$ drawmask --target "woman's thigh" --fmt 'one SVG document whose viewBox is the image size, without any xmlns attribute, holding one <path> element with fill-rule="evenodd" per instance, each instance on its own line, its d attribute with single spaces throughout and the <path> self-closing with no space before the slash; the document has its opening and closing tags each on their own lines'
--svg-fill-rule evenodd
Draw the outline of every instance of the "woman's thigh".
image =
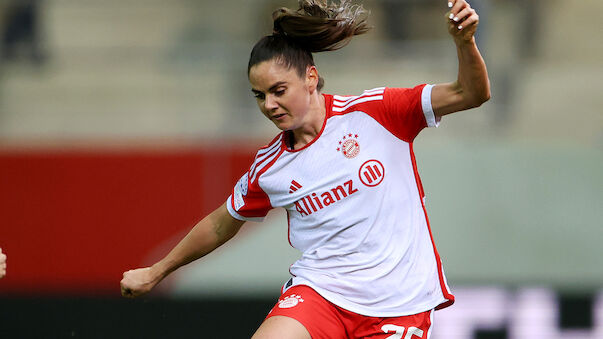
<svg viewBox="0 0 603 339">
<path fill-rule="evenodd" d="M 253 336 L 252 339 L 311 339 L 311 336 L 304 326 L 298 320 L 284 316 L 272 316 L 265 320 Z"/>
</svg>

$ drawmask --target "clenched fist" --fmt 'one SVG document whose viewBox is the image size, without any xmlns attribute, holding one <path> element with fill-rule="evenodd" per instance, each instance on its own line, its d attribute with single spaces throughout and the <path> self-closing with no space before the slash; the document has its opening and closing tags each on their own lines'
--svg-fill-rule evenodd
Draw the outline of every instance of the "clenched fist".
<svg viewBox="0 0 603 339">
<path fill-rule="evenodd" d="M 123 278 L 120 283 L 121 287 L 121 293 L 124 297 L 133 298 L 147 293 L 161 280 L 151 267 L 146 267 L 127 271 L 123 273 Z"/>
<path fill-rule="evenodd" d="M 449 0 L 448 5 L 450 7 L 450 11 L 446 14 L 448 21 L 448 30 L 449 32 L 457 43 L 471 41 L 476 31 L 479 21 L 479 16 L 474 9 L 470 6 L 468 2 L 464 0 Z"/>
</svg>

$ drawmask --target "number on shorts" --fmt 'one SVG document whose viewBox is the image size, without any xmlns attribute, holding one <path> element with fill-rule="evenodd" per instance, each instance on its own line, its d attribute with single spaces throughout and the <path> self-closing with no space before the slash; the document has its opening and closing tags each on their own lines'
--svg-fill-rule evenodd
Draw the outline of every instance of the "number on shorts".
<svg viewBox="0 0 603 339">
<path fill-rule="evenodd" d="M 388 333 L 392 332 L 396 333 L 386 338 L 387 339 L 401 339 L 405 331 L 405 327 L 390 324 L 386 324 L 381 328 L 384 333 Z M 417 336 L 422 339 L 424 333 L 421 329 L 414 327 L 409 327 L 403 339 L 412 339 L 413 336 Z"/>
</svg>

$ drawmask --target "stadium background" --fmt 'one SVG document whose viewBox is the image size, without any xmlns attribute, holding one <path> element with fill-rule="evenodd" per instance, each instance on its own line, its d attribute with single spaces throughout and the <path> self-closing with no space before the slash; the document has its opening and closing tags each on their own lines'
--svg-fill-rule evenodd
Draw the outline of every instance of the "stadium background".
<svg viewBox="0 0 603 339">
<path fill-rule="evenodd" d="M 124 270 L 153 263 L 181 238 L 196 221 L 227 198 L 230 188 L 250 163 L 255 150 L 273 137 L 277 131 L 257 110 L 245 74 L 248 54 L 255 41 L 270 30 L 270 12 L 279 5 L 295 6 L 295 1 L 93 0 L 0 1 L 0 246 L 8 255 L 8 276 L 0 282 L 0 338 L 99 337 L 246 338 L 253 332 L 276 299 L 280 285 L 287 279 L 287 268 L 299 254 L 288 246 L 285 216 L 277 210 L 262 224 L 248 224 L 232 241 L 203 260 L 178 271 L 149 296 L 136 301 L 119 298 L 119 281 Z M 423 131 L 414 147 L 425 188 L 431 224 L 447 275 L 458 301 L 452 308 L 436 313 L 433 339 L 603 338 L 603 270 L 600 266 L 603 210 L 603 41 L 600 37 L 603 3 L 597 0 L 473 0 L 481 16 L 478 42 L 489 67 L 493 98 L 481 108 L 445 118 L 439 128 Z M 318 67 L 326 82 L 325 93 L 353 94 L 382 85 L 403 87 L 454 80 L 456 73 L 456 53 L 442 19 L 447 4 L 439 0 L 364 0 L 375 29 L 340 51 L 315 56 Z"/>
</svg>

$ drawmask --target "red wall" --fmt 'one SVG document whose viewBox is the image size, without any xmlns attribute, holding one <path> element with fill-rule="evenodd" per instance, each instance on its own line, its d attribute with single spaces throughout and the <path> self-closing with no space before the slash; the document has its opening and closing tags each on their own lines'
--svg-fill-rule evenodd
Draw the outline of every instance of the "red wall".
<svg viewBox="0 0 603 339">
<path fill-rule="evenodd" d="M 0 151 L 0 246 L 8 256 L 7 276 L 0 281 L 0 294 L 115 294 L 123 271 L 148 264 L 164 254 L 156 248 L 170 239 L 175 242 L 202 217 L 225 201 L 233 185 L 251 163 L 257 142 L 243 149 L 231 145 L 205 146 L 164 150 L 8 151 Z"/>
</svg>

